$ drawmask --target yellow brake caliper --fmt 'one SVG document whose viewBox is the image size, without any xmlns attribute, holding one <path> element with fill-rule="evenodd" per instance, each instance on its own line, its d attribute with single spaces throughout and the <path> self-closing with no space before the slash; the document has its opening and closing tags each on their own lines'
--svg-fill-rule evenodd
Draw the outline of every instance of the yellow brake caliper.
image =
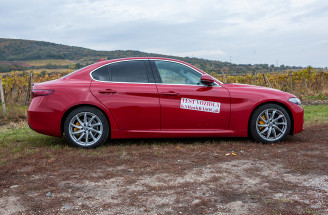
<svg viewBox="0 0 328 215">
<path fill-rule="evenodd" d="M 74 132 L 81 130 L 80 129 L 75 127 L 74 130 Z M 78 126 L 80 126 L 80 123 L 78 122 L 74 123 Z"/>
<path fill-rule="evenodd" d="M 264 125 L 265 123 L 263 120 L 259 120 L 259 124 Z M 262 115 L 262 117 L 265 121 L 266 120 L 265 115 Z M 260 131 L 261 130 L 265 127 L 259 127 Z"/>
</svg>

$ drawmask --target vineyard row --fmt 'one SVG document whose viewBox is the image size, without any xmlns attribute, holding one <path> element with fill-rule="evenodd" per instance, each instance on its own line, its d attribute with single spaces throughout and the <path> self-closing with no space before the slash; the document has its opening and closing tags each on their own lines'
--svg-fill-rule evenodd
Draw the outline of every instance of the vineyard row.
<svg viewBox="0 0 328 215">
<path fill-rule="evenodd" d="M 292 93 L 296 95 L 302 99 L 306 99 L 312 97 L 319 99 L 325 99 L 328 95 L 328 72 L 318 72 L 311 68 L 308 68 L 303 70 L 294 72 L 288 71 L 284 73 L 267 73 L 265 74 L 260 72 L 242 76 L 234 76 L 219 74 L 212 72 L 208 72 L 213 76 L 222 82 L 231 83 L 236 83 L 249 84 L 268 87 Z M 8 103 L 22 104 L 27 103 L 30 98 L 30 90 L 29 81 L 31 77 L 30 73 L 26 72 L 11 72 L 1 77 L 3 86 L 5 101 Z M 69 72 L 58 72 L 46 73 L 42 72 L 40 73 L 34 73 L 32 77 L 33 83 L 43 82 L 60 78 Z"/>
</svg>

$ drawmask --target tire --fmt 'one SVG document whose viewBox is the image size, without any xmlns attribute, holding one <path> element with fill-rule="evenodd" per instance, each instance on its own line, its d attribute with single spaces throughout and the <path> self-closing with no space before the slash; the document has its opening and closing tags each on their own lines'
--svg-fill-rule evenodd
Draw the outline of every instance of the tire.
<svg viewBox="0 0 328 215">
<path fill-rule="evenodd" d="M 95 148 L 105 143 L 109 135 L 110 131 L 109 124 L 106 116 L 99 110 L 93 107 L 88 107 L 84 106 L 86 107 L 81 107 L 74 110 L 69 114 L 65 120 L 64 124 L 64 128 L 65 136 L 71 145 L 78 147 L 85 148 Z"/>
<path fill-rule="evenodd" d="M 281 141 L 285 139 L 288 135 L 290 131 L 291 127 L 291 122 L 290 117 L 288 113 L 284 108 L 279 105 L 275 104 L 266 104 L 259 107 L 255 110 L 251 116 L 250 121 L 250 128 L 249 126 L 251 137 L 258 141 L 264 143 L 273 143 Z"/>
</svg>

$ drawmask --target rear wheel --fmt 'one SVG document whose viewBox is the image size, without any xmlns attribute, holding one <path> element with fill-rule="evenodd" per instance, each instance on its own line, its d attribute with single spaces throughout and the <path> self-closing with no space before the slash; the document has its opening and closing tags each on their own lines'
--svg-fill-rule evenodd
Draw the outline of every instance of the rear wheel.
<svg viewBox="0 0 328 215">
<path fill-rule="evenodd" d="M 95 108 L 91 107 L 81 107 L 72 111 L 67 117 L 64 123 L 64 128 L 65 136 L 70 143 L 75 146 L 85 148 L 94 148 L 99 146 L 103 144 L 106 140 L 109 135 L 109 126 L 108 121 L 105 115 L 99 110 Z"/>
<path fill-rule="evenodd" d="M 261 106 L 255 110 L 251 117 L 250 122 L 250 133 L 254 139 L 263 143 L 272 143 L 284 140 L 288 135 L 290 131 L 291 127 L 291 122 L 290 117 L 287 111 L 282 107 L 276 104 L 268 104 Z"/>
</svg>

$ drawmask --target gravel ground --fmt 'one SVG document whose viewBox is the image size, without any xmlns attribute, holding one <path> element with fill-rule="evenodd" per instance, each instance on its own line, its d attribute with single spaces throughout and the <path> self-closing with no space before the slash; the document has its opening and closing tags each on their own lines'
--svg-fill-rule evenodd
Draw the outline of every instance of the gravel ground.
<svg viewBox="0 0 328 215">
<path fill-rule="evenodd" d="M 0 214 L 328 214 L 328 125 L 318 125 L 305 128 L 304 132 L 296 135 L 279 144 L 266 145 L 253 142 L 247 138 L 195 139 L 128 140 L 116 140 L 96 150 L 82 150 L 67 146 L 55 148 L 42 148 L 32 156 L 15 158 L 1 167 L 0 172 Z"/>
</svg>

